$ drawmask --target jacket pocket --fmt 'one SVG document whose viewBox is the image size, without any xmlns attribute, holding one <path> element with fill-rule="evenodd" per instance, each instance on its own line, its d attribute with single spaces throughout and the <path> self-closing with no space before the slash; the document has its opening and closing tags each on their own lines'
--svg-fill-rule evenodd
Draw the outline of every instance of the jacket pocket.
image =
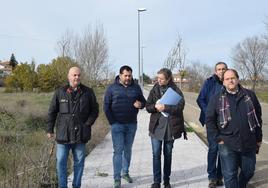
<svg viewBox="0 0 268 188">
<path fill-rule="evenodd" d="M 56 140 L 62 142 L 68 142 L 68 123 L 66 119 L 67 118 L 63 118 L 59 117 L 57 125 L 56 134 Z"/>
<path fill-rule="evenodd" d="M 60 109 L 59 110 L 61 114 L 65 114 L 70 113 L 69 110 L 69 101 L 65 99 L 61 99 L 60 103 L 59 107 L 60 105 Z"/>
<path fill-rule="evenodd" d="M 82 142 L 86 142 L 91 139 L 91 126 L 83 124 L 80 126 L 82 126 L 81 137 Z"/>
</svg>

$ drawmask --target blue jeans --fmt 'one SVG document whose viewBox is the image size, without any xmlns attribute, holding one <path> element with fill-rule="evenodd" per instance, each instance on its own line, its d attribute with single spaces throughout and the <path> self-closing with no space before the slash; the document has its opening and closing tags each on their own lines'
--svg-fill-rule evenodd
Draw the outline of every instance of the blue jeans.
<svg viewBox="0 0 268 188">
<path fill-rule="evenodd" d="M 208 179 L 213 180 L 222 179 L 222 178 L 221 166 L 220 159 L 218 151 L 218 144 L 211 135 L 207 131 L 208 147 L 207 164 L 208 164 L 207 167 Z"/>
<path fill-rule="evenodd" d="M 164 182 L 169 182 L 170 178 L 171 170 L 172 156 L 172 152 L 174 140 L 170 141 L 163 141 L 152 138 L 151 138 L 153 157 L 153 169 L 154 179 L 154 183 L 161 183 L 161 160 L 162 142 L 163 144 L 164 162 L 164 168 L 163 172 L 164 174 L 163 178 Z"/>
<path fill-rule="evenodd" d="M 246 188 L 246 186 L 249 181 L 254 174 L 256 161 L 256 151 L 242 152 L 233 151 L 223 144 L 219 144 L 219 150 L 221 161 L 222 169 L 223 177 L 224 175 L 225 188 Z M 238 177 L 238 168 L 240 168 L 240 172 Z"/>
<path fill-rule="evenodd" d="M 134 139 L 137 127 L 136 123 L 123 124 L 117 123 L 113 123 L 111 129 L 112 137 L 114 154 L 113 155 L 113 159 L 114 179 L 116 180 L 120 180 L 121 178 L 121 172 L 122 170 L 122 174 L 128 174 L 129 172 L 129 168 L 131 160 L 132 150 L 132 146 Z"/>
<path fill-rule="evenodd" d="M 59 188 L 67 188 L 67 166 L 69 151 L 72 150 L 74 164 L 73 168 L 74 174 L 73 182 L 72 184 L 74 188 L 80 188 L 81 186 L 81 180 L 83 172 L 84 167 L 85 155 L 85 145 L 86 144 L 83 143 L 79 144 L 57 144 L 57 150 L 56 154 L 57 162 L 57 171 Z"/>
</svg>

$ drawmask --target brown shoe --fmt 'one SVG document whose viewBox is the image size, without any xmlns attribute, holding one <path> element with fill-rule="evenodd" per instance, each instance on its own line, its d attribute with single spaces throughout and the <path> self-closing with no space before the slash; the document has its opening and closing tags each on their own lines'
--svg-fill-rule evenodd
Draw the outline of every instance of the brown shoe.
<svg viewBox="0 0 268 188">
<path fill-rule="evenodd" d="M 217 180 L 212 179 L 210 180 L 209 181 L 208 188 L 216 188 L 217 182 Z"/>
</svg>

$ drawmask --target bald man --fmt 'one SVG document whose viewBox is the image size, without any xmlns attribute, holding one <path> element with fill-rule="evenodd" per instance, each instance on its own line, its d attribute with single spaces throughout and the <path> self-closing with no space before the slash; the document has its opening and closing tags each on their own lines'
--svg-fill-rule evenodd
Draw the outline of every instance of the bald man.
<svg viewBox="0 0 268 188">
<path fill-rule="evenodd" d="M 74 171 L 74 176 L 72 184 L 74 188 L 81 188 L 81 180 L 84 168 L 85 152 L 85 146 L 91 137 L 91 127 L 98 116 L 99 110 L 97 101 L 94 93 L 92 89 L 80 83 L 81 71 L 79 67 L 70 67 L 68 74 L 68 84 L 62 87 L 58 88 L 55 92 L 50 105 L 48 113 L 48 122 L 47 135 L 49 139 L 54 139 L 54 127 L 56 127 L 57 154 L 56 152 L 57 164 L 58 186 L 60 188 L 67 188 L 67 164 L 69 152 L 71 149 L 73 156 L 74 166 L 73 173 Z"/>
</svg>

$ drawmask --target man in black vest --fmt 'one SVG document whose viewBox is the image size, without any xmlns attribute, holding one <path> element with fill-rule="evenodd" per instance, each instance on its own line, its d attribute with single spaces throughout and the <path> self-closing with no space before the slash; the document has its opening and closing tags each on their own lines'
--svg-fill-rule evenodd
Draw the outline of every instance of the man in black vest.
<svg viewBox="0 0 268 188">
<path fill-rule="evenodd" d="M 81 188 L 81 180 L 84 168 L 85 152 L 85 146 L 91 137 L 91 127 L 98 116 L 99 110 L 97 101 L 93 90 L 80 83 L 81 70 L 77 67 L 73 67 L 69 69 L 68 78 L 69 84 L 58 89 L 55 92 L 49 108 L 48 117 L 48 124 L 47 135 L 49 139 L 54 138 L 54 128 L 56 125 L 56 131 L 57 151 L 56 155 L 57 161 L 57 171 L 59 188 L 67 188 L 67 164 L 69 151 L 72 150 L 74 164 L 74 168 L 73 188 Z"/>
</svg>

